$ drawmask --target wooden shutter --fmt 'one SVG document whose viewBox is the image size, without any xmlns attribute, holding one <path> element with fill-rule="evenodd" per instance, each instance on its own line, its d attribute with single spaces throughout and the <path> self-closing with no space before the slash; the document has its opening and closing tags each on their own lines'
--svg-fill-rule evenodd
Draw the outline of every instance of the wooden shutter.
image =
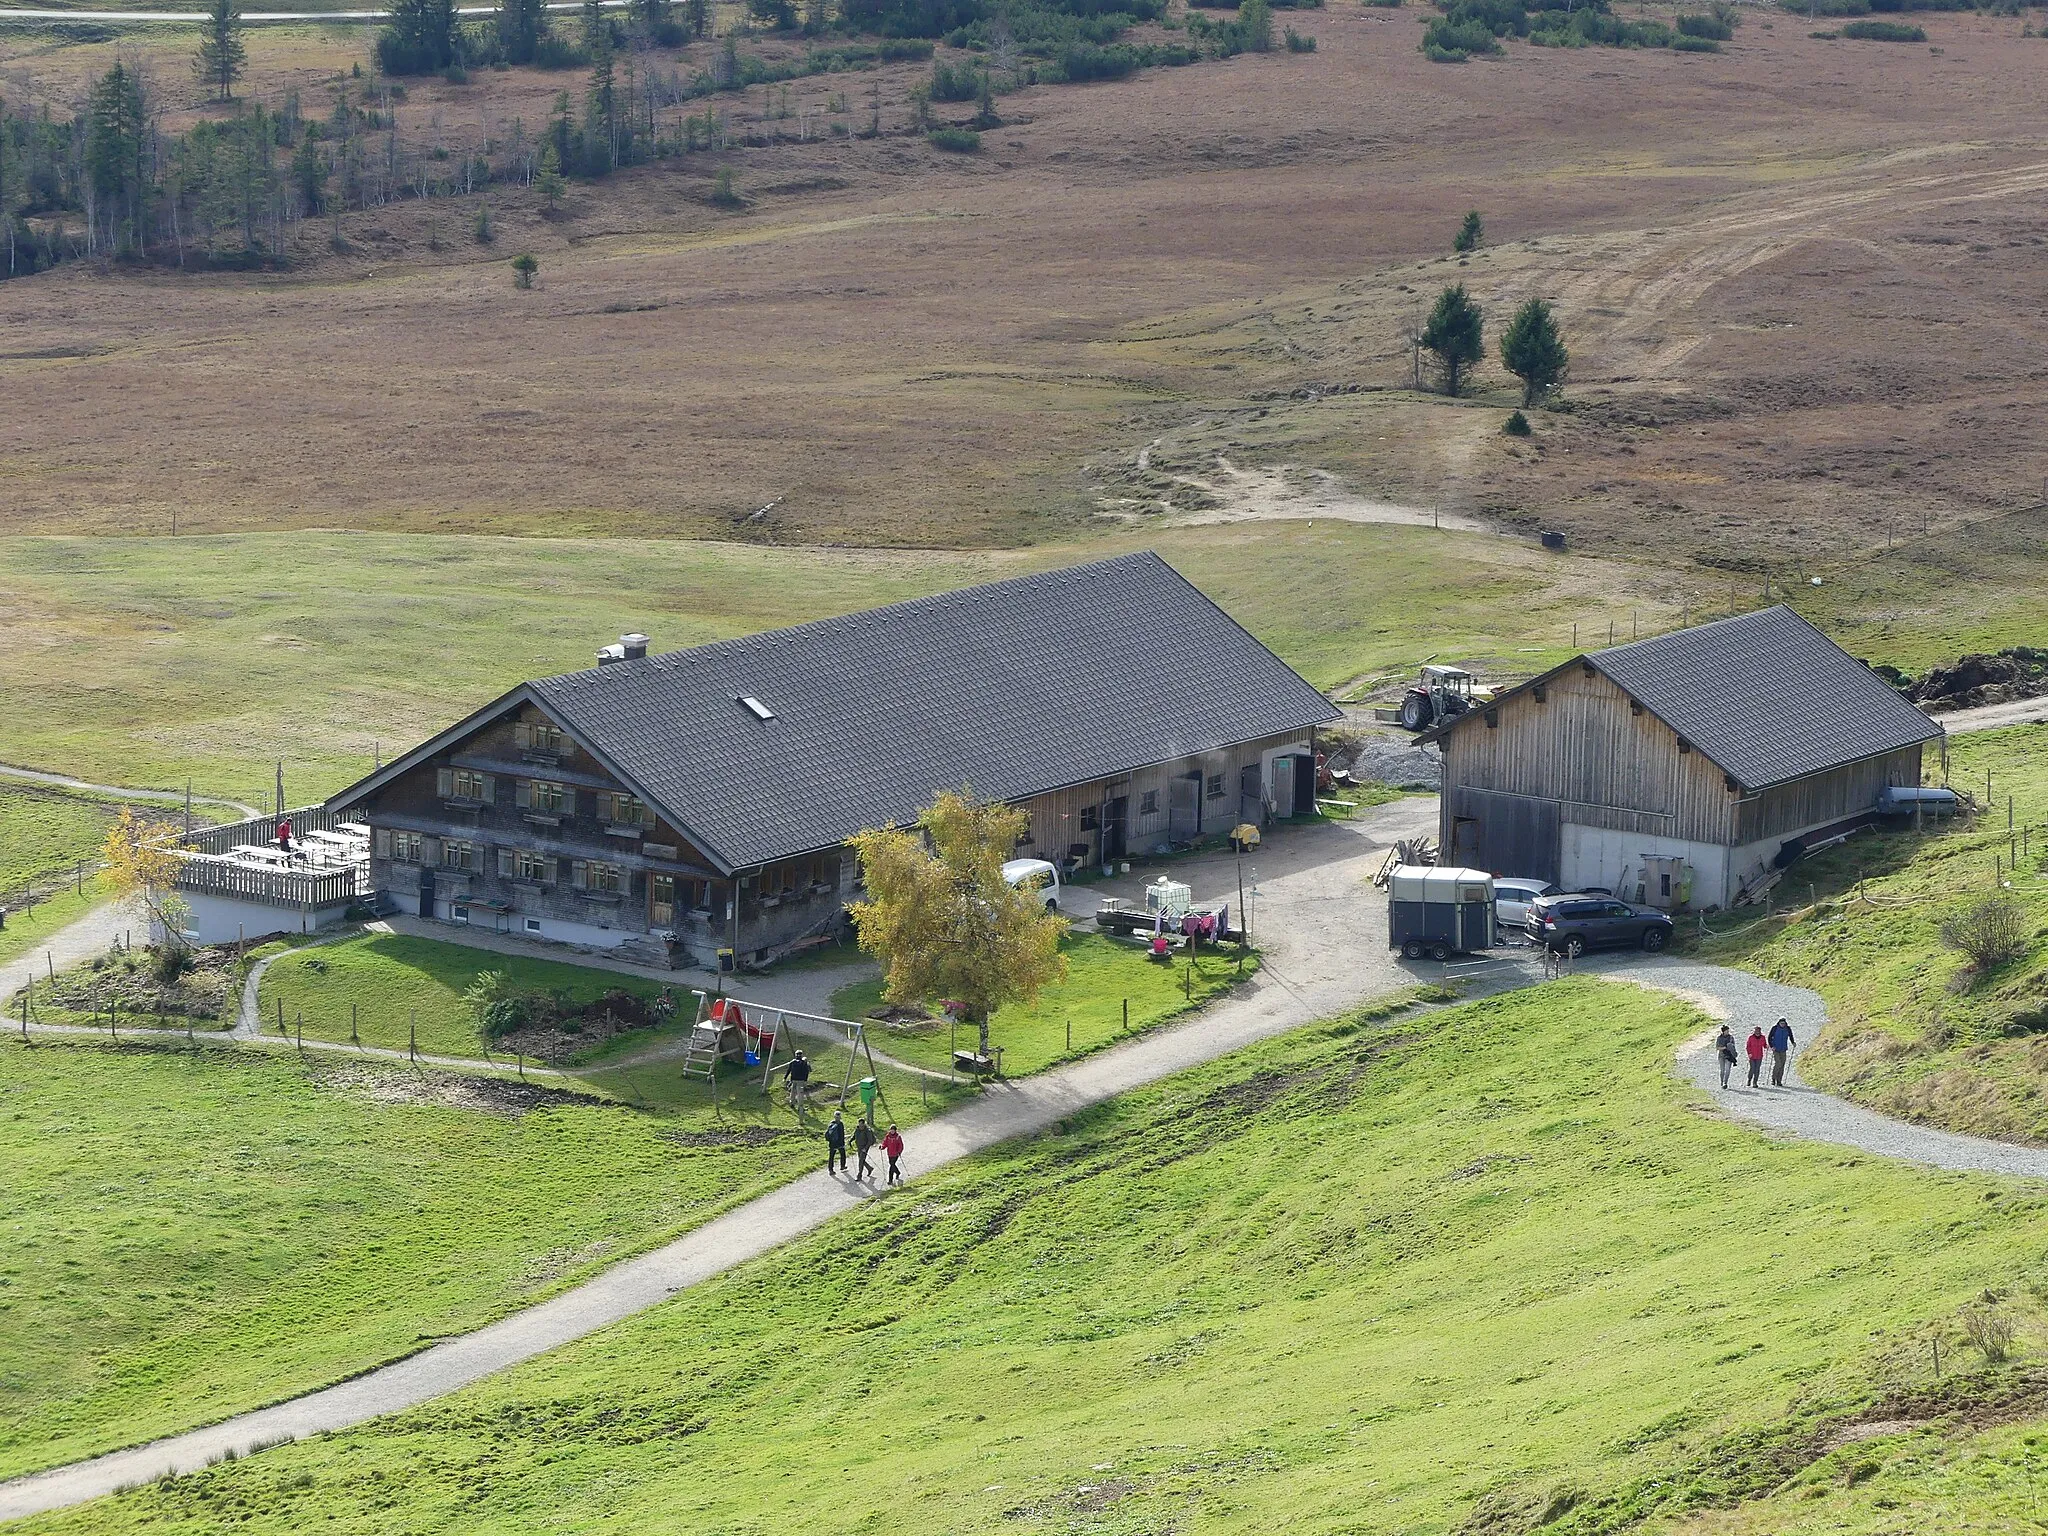
<svg viewBox="0 0 2048 1536">
<path fill-rule="evenodd" d="M 386 859 L 391 858 L 392 848 L 391 830 L 385 828 L 378 828 L 373 830 L 373 849 L 376 857 Z"/>
<path fill-rule="evenodd" d="M 453 794 L 452 777 L 452 771 L 445 767 L 437 770 L 437 793 L 442 797 L 449 797 Z"/>
<path fill-rule="evenodd" d="M 571 885 L 578 890 L 587 888 L 589 876 L 589 862 L 584 860 L 574 860 L 572 864 Z"/>
<path fill-rule="evenodd" d="M 500 877 L 512 877 L 517 875 L 517 856 L 515 850 L 507 847 L 500 847 L 496 850 L 497 856 L 497 872 Z"/>
<path fill-rule="evenodd" d="M 430 865 L 438 865 L 441 858 L 441 839 L 434 837 L 426 837 L 422 840 L 423 862 Z"/>
<path fill-rule="evenodd" d="M 491 805 L 495 803 L 495 777 L 491 775 L 480 775 L 480 780 L 483 804 Z"/>
<path fill-rule="evenodd" d="M 522 778 L 515 781 L 515 802 L 517 807 L 524 808 L 530 807 L 532 799 L 531 788 L 531 781 Z"/>
<path fill-rule="evenodd" d="M 577 809 L 577 790 L 571 786 L 564 785 L 561 789 L 562 798 L 561 813 L 564 817 L 575 816 Z"/>
<path fill-rule="evenodd" d="M 551 856 L 543 860 L 543 871 L 544 883 L 551 884 L 558 883 L 558 860 Z"/>
<path fill-rule="evenodd" d="M 516 747 L 522 750 L 530 749 L 532 745 L 532 728 L 529 723 L 522 721 L 514 723 L 514 738 Z"/>
</svg>

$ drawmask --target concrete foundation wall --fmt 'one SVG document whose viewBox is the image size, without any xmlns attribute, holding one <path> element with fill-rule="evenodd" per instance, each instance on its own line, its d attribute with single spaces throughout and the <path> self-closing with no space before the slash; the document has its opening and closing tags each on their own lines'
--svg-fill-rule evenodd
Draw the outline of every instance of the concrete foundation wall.
<svg viewBox="0 0 2048 1536">
<path fill-rule="evenodd" d="M 279 906 L 197 892 L 183 893 L 189 909 L 182 932 L 189 941 L 201 944 L 222 944 L 278 933 L 312 933 L 338 925 L 347 907 L 340 905 L 306 911 L 298 907 Z M 152 923 L 152 942 L 163 938 Z"/>
</svg>

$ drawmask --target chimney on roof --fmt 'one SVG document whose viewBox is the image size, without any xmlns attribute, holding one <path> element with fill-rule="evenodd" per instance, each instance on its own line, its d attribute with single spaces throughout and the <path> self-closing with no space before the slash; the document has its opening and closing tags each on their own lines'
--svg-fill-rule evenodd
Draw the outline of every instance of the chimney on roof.
<svg viewBox="0 0 2048 1536">
<path fill-rule="evenodd" d="M 596 654 L 599 667 L 603 667 L 627 661 L 645 659 L 650 639 L 645 634 L 637 633 L 626 633 L 615 643 L 601 647 Z"/>
</svg>

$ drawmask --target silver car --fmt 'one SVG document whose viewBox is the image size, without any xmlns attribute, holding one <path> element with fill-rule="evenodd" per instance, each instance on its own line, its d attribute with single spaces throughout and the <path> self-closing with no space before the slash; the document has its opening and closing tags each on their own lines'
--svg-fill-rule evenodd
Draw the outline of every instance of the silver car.
<svg viewBox="0 0 2048 1536">
<path fill-rule="evenodd" d="M 1504 931 L 1512 929 L 1518 933 L 1523 929 L 1531 903 L 1538 897 L 1557 894 L 1563 889 L 1555 883 L 1535 879 L 1508 877 L 1494 880 L 1496 928 Z"/>
</svg>

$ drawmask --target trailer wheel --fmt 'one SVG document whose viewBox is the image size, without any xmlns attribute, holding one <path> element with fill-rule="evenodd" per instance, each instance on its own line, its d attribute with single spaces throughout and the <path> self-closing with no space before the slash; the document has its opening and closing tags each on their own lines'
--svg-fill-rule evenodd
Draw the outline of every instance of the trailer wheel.
<svg viewBox="0 0 2048 1536">
<path fill-rule="evenodd" d="M 1410 960 L 1418 960 L 1422 958 L 1426 949 L 1420 940 L 1410 939 L 1403 944 L 1402 949 L 1403 956 Z"/>
<path fill-rule="evenodd" d="M 1430 947 L 1430 958 L 1440 962 L 1448 961 L 1451 957 L 1452 951 L 1449 945 L 1442 942 L 1438 942 Z"/>
</svg>

